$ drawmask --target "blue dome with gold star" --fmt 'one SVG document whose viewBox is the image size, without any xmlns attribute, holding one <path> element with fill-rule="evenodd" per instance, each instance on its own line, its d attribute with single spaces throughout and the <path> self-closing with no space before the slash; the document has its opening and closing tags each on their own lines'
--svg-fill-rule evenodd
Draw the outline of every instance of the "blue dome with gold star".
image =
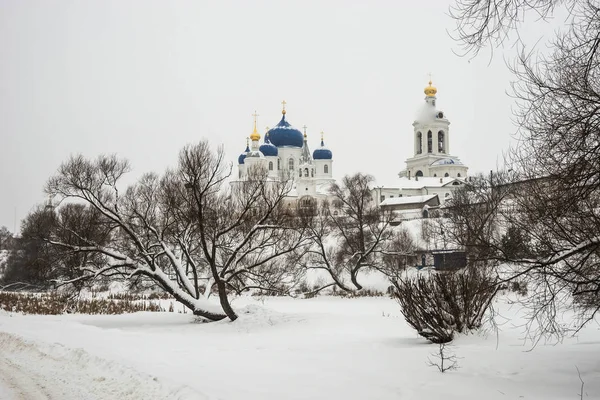
<svg viewBox="0 0 600 400">
<path fill-rule="evenodd" d="M 285 119 L 285 110 L 284 110 L 282 118 L 280 122 L 268 132 L 269 137 L 270 141 L 274 146 L 279 147 L 292 147 L 303 148 L 303 134 L 297 129 L 291 126 Z"/>
</svg>

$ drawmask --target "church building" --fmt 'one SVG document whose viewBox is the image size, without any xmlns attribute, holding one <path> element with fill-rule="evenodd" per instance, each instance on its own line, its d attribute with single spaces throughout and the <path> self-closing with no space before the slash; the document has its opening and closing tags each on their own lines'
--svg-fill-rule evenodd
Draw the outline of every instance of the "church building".
<svg viewBox="0 0 600 400">
<path fill-rule="evenodd" d="M 274 181 L 291 181 L 292 188 L 288 196 L 290 200 L 298 200 L 301 204 L 312 205 L 316 204 L 316 200 L 327 197 L 329 187 L 334 181 L 332 177 L 333 159 L 332 151 L 325 146 L 323 132 L 321 132 L 320 145 L 311 154 L 308 143 L 308 138 L 305 125 L 303 132 L 293 127 L 286 119 L 285 101 L 283 101 L 282 117 L 278 124 L 266 132 L 261 145 L 260 142 L 261 136 L 257 130 L 257 113 L 254 114 L 254 129 L 250 136 L 245 150 L 238 158 L 238 181 L 248 180 L 248 174 L 255 166 L 268 170 L 268 179 Z"/>
<path fill-rule="evenodd" d="M 406 168 L 398 174 L 399 179 L 388 185 L 375 187 L 372 191 L 375 202 L 382 207 L 392 209 L 404 208 L 406 204 L 411 204 L 413 208 L 426 208 L 433 203 L 442 205 L 452 196 L 452 192 L 458 187 L 463 184 L 467 175 L 468 167 L 461 162 L 459 158 L 450 154 L 450 122 L 446 114 L 441 110 L 437 108 L 437 90 L 429 80 L 429 85 L 424 89 L 425 101 L 413 124 L 413 156 L 406 159 Z M 412 196 L 419 196 L 423 204 L 416 204 L 414 199 L 405 199 Z"/>
</svg>

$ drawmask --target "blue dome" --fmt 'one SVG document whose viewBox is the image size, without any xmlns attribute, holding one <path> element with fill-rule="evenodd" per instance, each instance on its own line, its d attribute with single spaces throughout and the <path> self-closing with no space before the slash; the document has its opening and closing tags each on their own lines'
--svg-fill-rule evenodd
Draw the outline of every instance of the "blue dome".
<svg viewBox="0 0 600 400">
<path fill-rule="evenodd" d="M 240 154 L 238 158 L 238 164 L 244 164 L 244 161 L 247 155 L 250 151 L 249 147 L 247 146 L 244 153 Z"/>
<path fill-rule="evenodd" d="M 272 144 L 277 147 L 287 146 L 301 148 L 303 147 L 303 134 L 298 130 L 292 127 L 285 119 L 285 113 L 280 122 L 268 132 L 269 137 Z"/>
<path fill-rule="evenodd" d="M 268 133 L 265 137 L 264 144 L 259 147 L 259 151 L 262 152 L 264 156 L 278 156 L 278 149 L 270 142 L 269 138 L 269 134 Z"/>
<path fill-rule="evenodd" d="M 324 146 L 324 142 L 322 140 L 321 142 L 321 147 L 317 149 L 313 152 L 313 159 L 316 160 L 331 160 L 332 158 L 332 154 L 331 150 L 330 150 Z"/>
</svg>

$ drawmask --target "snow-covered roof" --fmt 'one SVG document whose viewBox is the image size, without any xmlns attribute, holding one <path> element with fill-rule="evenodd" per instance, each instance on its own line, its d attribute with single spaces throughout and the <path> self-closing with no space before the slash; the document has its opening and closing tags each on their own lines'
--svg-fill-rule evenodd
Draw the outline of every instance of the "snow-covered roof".
<svg viewBox="0 0 600 400">
<path fill-rule="evenodd" d="M 457 165 L 462 166 L 464 165 L 458 158 L 449 156 L 445 158 L 439 159 L 435 161 L 430 165 L 432 166 L 440 166 Z"/>
<path fill-rule="evenodd" d="M 318 182 L 316 186 L 316 191 L 318 194 L 327 195 L 330 193 L 330 188 L 332 184 L 335 181 L 331 180 L 333 181 Z"/>
<path fill-rule="evenodd" d="M 455 181 L 459 182 L 464 183 L 465 179 L 464 178 L 444 177 L 420 177 L 416 180 L 414 176 L 409 179 L 408 177 L 401 177 L 403 178 L 398 178 L 391 182 L 387 182 L 383 185 L 376 185 L 377 187 L 381 186 L 384 188 L 414 189 L 420 189 L 424 187 L 442 187 L 451 184 Z"/>
<path fill-rule="evenodd" d="M 382 206 L 400 205 L 407 204 L 419 204 L 424 203 L 438 196 L 436 194 L 431 194 L 433 195 L 411 196 L 399 197 L 386 199 L 379 204 Z"/>
</svg>

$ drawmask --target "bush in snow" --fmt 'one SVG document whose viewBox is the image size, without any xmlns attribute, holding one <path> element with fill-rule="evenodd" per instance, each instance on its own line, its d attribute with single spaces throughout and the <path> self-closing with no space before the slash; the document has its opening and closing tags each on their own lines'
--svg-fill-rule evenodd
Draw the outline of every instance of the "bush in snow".
<svg viewBox="0 0 600 400">
<path fill-rule="evenodd" d="M 447 343 L 453 340 L 455 333 L 464 333 L 481 327 L 484 314 L 497 291 L 497 282 L 480 270 L 473 268 L 463 271 L 425 274 L 420 274 L 415 277 L 398 280 L 394 282 L 396 290 L 395 294 L 402 308 L 401 311 L 408 323 L 417 330 L 418 334 L 434 343 Z"/>
<path fill-rule="evenodd" d="M 11 312 L 27 314 L 52 315 L 67 313 L 96 314 L 119 314 L 143 311 L 160 312 L 166 311 L 161 306 L 159 302 L 149 301 L 116 300 L 112 299 L 101 299 L 77 300 L 66 294 L 57 292 L 41 293 L 22 293 L 0 292 L 0 310 Z"/>
</svg>

